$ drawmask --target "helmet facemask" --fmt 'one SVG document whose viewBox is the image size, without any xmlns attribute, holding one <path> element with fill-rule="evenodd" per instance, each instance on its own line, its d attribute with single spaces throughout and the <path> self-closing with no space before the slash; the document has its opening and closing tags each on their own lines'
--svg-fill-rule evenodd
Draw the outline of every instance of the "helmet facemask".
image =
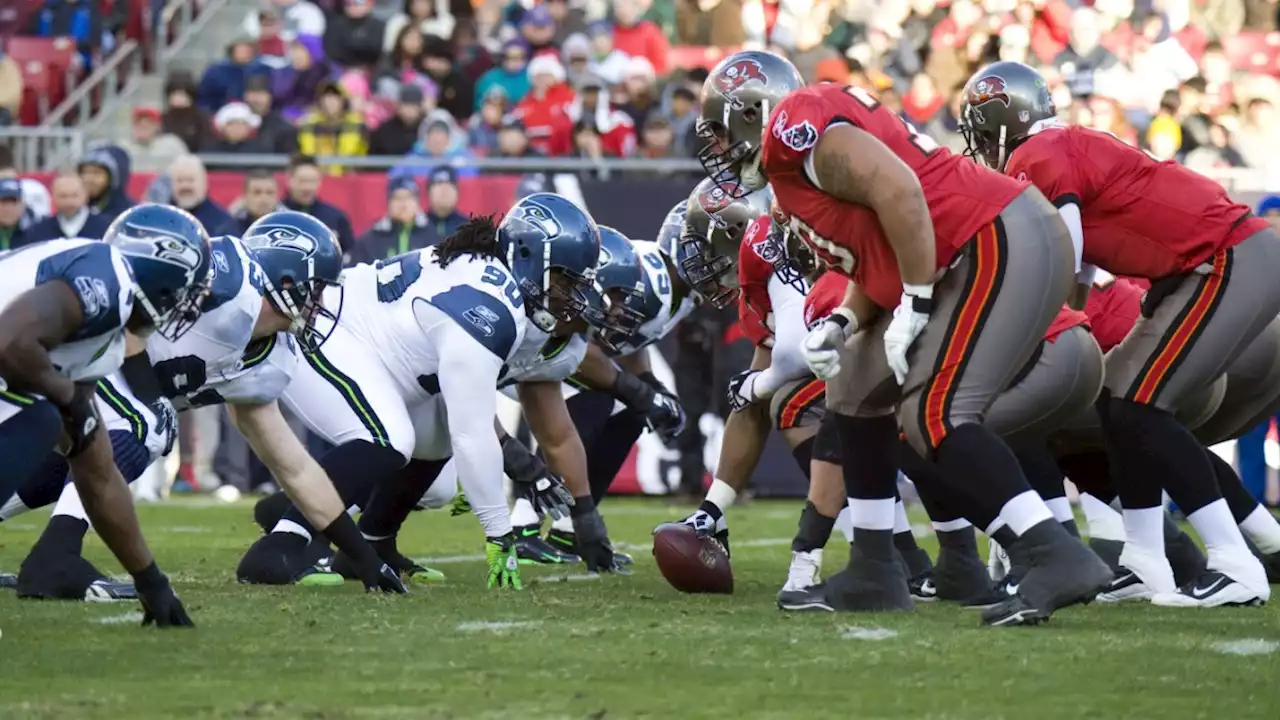
<svg viewBox="0 0 1280 720">
<path fill-rule="evenodd" d="M 676 259 L 684 278 L 698 294 L 719 310 L 727 308 L 737 299 L 739 292 L 735 270 L 736 258 L 716 254 L 709 238 L 687 228 L 679 243 Z M 729 279 L 729 283 L 721 282 L 726 275 Z"/>
<path fill-rule="evenodd" d="M 541 331 L 551 333 L 559 322 L 571 322 L 583 315 L 593 293 L 594 267 L 585 276 L 560 267 L 549 267 L 543 272 L 541 288 L 522 278 L 519 284 L 525 300 L 530 306 L 529 317 Z"/>
<path fill-rule="evenodd" d="M 583 312 L 583 318 L 597 330 L 596 337 L 609 352 L 618 353 L 623 342 L 633 337 L 647 319 L 643 306 L 645 299 L 645 291 L 642 283 L 637 287 L 615 287 L 606 289 L 596 283 L 590 297 L 590 302 Z"/>
<path fill-rule="evenodd" d="M 999 172 L 1003 172 L 1011 149 L 1007 142 L 1007 129 L 1006 125 L 986 123 L 981 109 L 973 106 L 966 106 L 959 127 L 961 133 L 966 143 L 965 155 L 986 166 Z"/>
<path fill-rule="evenodd" d="M 294 284 L 292 278 L 284 277 L 278 286 L 266 279 L 265 284 L 267 297 L 276 310 L 290 319 L 289 333 L 296 339 L 304 352 L 315 353 L 335 330 L 345 299 L 341 283 L 331 283 L 323 279 L 314 277 L 308 282 Z M 324 292 L 330 286 L 338 288 L 338 308 L 336 312 L 329 310 L 324 303 Z M 322 332 L 316 325 L 317 320 L 322 318 L 327 321 L 329 330 Z"/>
<path fill-rule="evenodd" d="M 761 144 L 759 135 L 751 139 L 733 139 L 727 126 L 723 122 L 698 119 L 696 126 L 696 135 L 707 142 L 697 155 L 707 175 L 731 198 L 738 199 L 764 187 L 768 183 L 760 167 Z M 758 102 L 756 105 L 749 105 L 740 110 L 742 123 L 752 127 L 758 125 L 762 134 L 766 114 Z"/>
<path fill-rule="evenodd" d="M 202 311 L 201 305 L 209 292 L 210 282 L 207 277 L 179 289 L 176 294 L 164 290 L 159 298 L 149 298 L 139 288 L 135 292 L 135 300 L 143 310 L 156 334 L 174 343 L 189 331 L 200 318 Z"/>
</svg>

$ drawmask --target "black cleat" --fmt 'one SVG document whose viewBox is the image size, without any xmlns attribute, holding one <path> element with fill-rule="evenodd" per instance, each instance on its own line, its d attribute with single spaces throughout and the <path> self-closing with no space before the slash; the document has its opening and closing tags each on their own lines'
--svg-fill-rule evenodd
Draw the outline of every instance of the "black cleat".
<svg viewBox="0 0 1280 720">
<path fill-rule="evenodd" d="M 303 537 L 289 533 L 271 533 L 260 538 L 251 546 L 242 558 L 236 570 L 236 577 L 241 584 L 282 585 L 293 584 L 303 574 L 312 574 L 314 567 L 306 563 L 306 543 Z"/>
<path fill-rule="evenodd" d="M 521 564 L 569 564 L 581 562 L 580 558 L 575 554 L 563 551 L 559 547 L 548 542 L 541 537 L 537 525 L 515 527 L 517 556 Z"/>
<path fill-rule="evenodd" d="M 17 585 L 17 575 L 11 574 L 0 573 L 0 589 L 16 589 Z"/>
<path fill-rule="evenodd" d="M 983 613 L 984 622 L 991 625 L 1034 624 L 1048 617 L 1053 611 L 1079 603 L 1088 603 L 1113 580 L 1114 575 L 1107 565 L 1077 539 L 1072 537 L 1055 521 L 1044 521 L 1029 530 L 1018 540 L 1030 563 L 1028 572 L 1016 583 L 1016 597 L 1026 601 L 1022 604 L 1006 602 Z M 1038 610 L 1039 619 L 1036 613 L 1027 613 L 1029 607 Z"/>
<path fill-rule="evenodd" d="M 777 597 L 777 604 L 780 610 L 797 612 L 810 611 L 819 611 L 834 612 L 835 608 L 827 601 L 824 583 L 818 584 L 795 590 L 781 590 Z"/>
<path fill-rule="evenodd" d="M 845 612 L 910 611 L 915 607 L 903 567 L 897 560 L 879 561 L 866 558 L 856 546 L 851 546 L 849 563 L 846 568 L 810 590 L 820 589 L 825 607 L 811 608 L 802 608 L 790 594 L 785 598 L 780 594 L 778 600 L 782 609 L 826 609 Z M 812 597 L 804 597 L 804 602 L 812 602 Z"/>
<path fill-rule="evenodd" d="M 77 554 L 62 554 L 36 553 L 27 557 L 23 562 L 17 577 L 16 590 L 19 598 L 82 601 L 89 599 L 110 600 L 111 589 L 105 588 L 100 598 L 94 590 L 95 583 L 103 582 L 116 584 L 87 560 Z M 132 597 L 119 599 L 136 599 L 136 591 Z"/>
<path fill-rule="evenodd" d="M 85 602 L 114 602 L 138 600 L 138 595 L 135 585 L 131 582 L 124 582 L 107 579 L 92 582 L 84 595 Z"/>
<path fill-rule="evenodd" d="M 967 607 L 985 607 L 1005 599 L 994 592 L 987 568 L 977 554 L 976 547 L 971 551 L 945 546 L 940 549 L 933 571 L 933 577 L 938 599 L 955 602 Z"/>
<path fill-rule="evenodd" d="M 1038 608 L 1019 595 L 1015 595 L 1002 602 L 983 611 L 982 618 L 984 624 L 994 627 L 1017 626 L 1034 626 L 1049 621 L 1050 614 Z"/>
<path fill-rule="evenodd" d="M 920 602 L 931 602 L 939 598 L 933 570 L 930 570 L 915 577 L 909 579 L 908 583 L 910 592 L 914 600 Z"/>
<path fill-rule="evenodd" d="M 1266 572 L 1267 578 L 1269 584 L 1280 584 L 1280 552 L 1265 554 L 1258 553 L 1258 556 L 1262 563 Z M 3 587 L 3 577 L 0 577 L 0 587 Z"/>
<path fill-rule="evenodd" d="M 546 541 L 550 546 L 564 553 L 580 557 L 576 544 L 576 534 L 571 531 L 561 531 L 553 528 L 547 534 Z M 615 565 L 620 566 L 629 566 L 633 564 L 633 558 L 628 554 L 615 549 L 613 554 Z"/>
</svg>

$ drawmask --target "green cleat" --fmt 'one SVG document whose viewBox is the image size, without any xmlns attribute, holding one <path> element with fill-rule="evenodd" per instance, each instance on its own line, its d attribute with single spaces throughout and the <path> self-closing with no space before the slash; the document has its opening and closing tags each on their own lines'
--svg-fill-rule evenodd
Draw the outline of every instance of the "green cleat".
<svg viewBox="0 0 1280 720">
<path fill-rule="evenodd" d="M 446 582 L 446 575 L 440 571 L 430 568 L 416 565 L 404 573 L 405 577 L 411 582 L 418 584 L 438 584 Z"/>
<path fill-rule="evenodd" d="M 315 587 L 335 587 L 343 585 L 345 581 L 342 575 L 319 567 L 311 567 L 300 572 L 295 580 L 295 584 L 304 586 Z"/>
</svg>

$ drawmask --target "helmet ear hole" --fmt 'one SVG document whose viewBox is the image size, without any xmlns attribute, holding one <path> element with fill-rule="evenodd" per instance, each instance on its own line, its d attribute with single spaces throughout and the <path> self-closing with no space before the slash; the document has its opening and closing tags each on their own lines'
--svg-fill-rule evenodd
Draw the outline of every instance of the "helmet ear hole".
<svg viewBox="0 0 1280 720">
<path fill-rule="evenodd" d="M 742 113 L 743 120 L 753 124 L 759 121 L 762 114 L 762 109 L 759 101 L 745 107 Z"/>
<path fill-rule="evenodd" d="M 531 255 L 531 251 L 527 246 L 523 244 L 519 246 L 519 255 L 521 259 L 528 259 Z"/>
</svg>

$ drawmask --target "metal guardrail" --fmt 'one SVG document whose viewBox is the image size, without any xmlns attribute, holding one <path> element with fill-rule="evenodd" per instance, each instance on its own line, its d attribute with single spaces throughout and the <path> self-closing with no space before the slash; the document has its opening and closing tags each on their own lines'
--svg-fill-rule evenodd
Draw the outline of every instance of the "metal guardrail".
<svg viewBox="0 0 1280 720">
<path fill-rule="evenodd" d="M 13 151 L 16 167 L 20 172 L 29 173 L 53 168 L 70 158 L 76 158 L 83 154 L 85 141 L 83 132 L 73 128 L 15 127 L 2 127 L 0 131 L 0 143 L 9 145 Z"/>
<path fill-rule="evenodd" d="M 94 116 L 95 94 L 101 91 L 101 96 L 97 98 L 99 111 L 113 104 L 115 97 L 122 92 L 126 84 L 141 68 L 142 53 L 140 44 L 130 39 L 121 44 L 112 55 L 100 63 L 91 75 L 73 89 L 71 93 L 42 121 L 41 128 L 53 128 L 65 126 L 74 111 L 77 123 L 84 124 Z"/>
<path fill-rule="evenodd" d="M 454 161 L 412 156 L 322 156 L 316 158 L 317 164 L 338 166 L 354 170 L 385 170 L 395 167 L 432 168 L 444 165 L 474 167 L 483 172 L 529 173 L 534 172 L 623 172 L 642 171 L 671 173 L 702 172 L 704 167 L 697 160 L 690 158 L 647 159 L 643 158 L 611 158 L 549 157 L 513 158 L 479 157 L 460 163 Z M 200 154 L 201 159 L 208 165 L 249 169 L 280 169 L 287 165 L 289 156 L 277 154 L 210 154 Z"/>
<path fill-rule="evenodd" d="M 213 16 L 230 0 L 169 0 L 162 11 L 154 50 L 155 72 L 161 78 L 167 77 L 171 64 L 178 59 L 191 39 L 198 35 Z"/>
</svg>

